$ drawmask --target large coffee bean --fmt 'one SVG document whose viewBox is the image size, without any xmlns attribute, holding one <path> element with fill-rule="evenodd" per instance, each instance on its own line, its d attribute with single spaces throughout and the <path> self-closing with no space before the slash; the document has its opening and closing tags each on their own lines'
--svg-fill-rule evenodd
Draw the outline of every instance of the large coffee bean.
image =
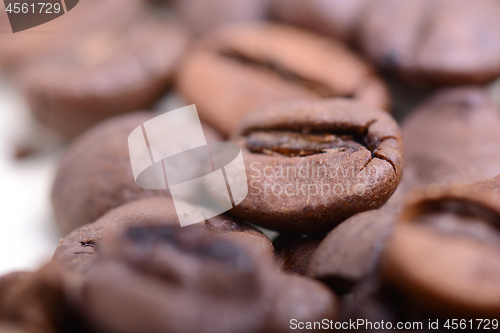
<svg viewBox="0 0 500 333">
<path fill-rule="evenodd" d="M 179 72 L 177 83 L 180 91 L 189 103 L 196 104 L 202 118 L 225 134 L 229 134 L 239 123 L 244 114 L 272 103 L 299 100 L 315 100 L 330 97 L 349 97 L 371 106 L 388 110 L 389 96 L 385 84 L 375 73 L 372 67 L 341 44 L 327 38 L 289 26 L 269 23 L 257 23 L 226 27 L 206 36 L 186 58 Z"/>
<path fill-rule="evenodd" d="M 378 261 L 378 257 L 386 239 L 389 235 L 397 218 L 395 213 L 382 210 L 375 210 L 357 214 L 343 222 L 337 227 L 331 231 L 318 247 L 309 262 L 306 269 L 306 275 L 323 281 L 339 293 L 346 293 L 364 277 L 375 271 Z"/>
<path fill-rule="evenodd" d="M 334 99 L 325 101 L 275 105 L 249 115 L 235 133 L 232 140 L 242 148 L 247 174 L 249 193 L 244 201 L 231 210 L 234 215 L 262 226 L 283 232 L 305 234 L 326 232 L 347 218 L 359 212 L 378 208 L 384 204 L 394 191 L 399 182 L 403 166 L 402 145 L 398 124 L 386 112 L 343 99 Z M 211 191 L 217 201 L 218 191 Z M 214 186 L 208 186 L 209 192 Z"/>
<path fill-rule="evenodd" d="M 117 332 L 218 332 L 290 332 L 290 318 L 314 320 L 334 319 L 337 311 L 337 302 L 334 295 L 325 287 L 315 281 L 296 276 L 279 275 L 264 262 L 257 261 L 236 244 L 226 240 L 216 239 L 193 228 L 178 228 L 166 226 L 129 228 L 102 243 L 102 255 L 82 277 L 82 284 L 74 289 L 74 304 L 81 310 L 94 326 L 102 330 Z"/>
<path fill-rule="evenodd" d="M 99 255 L 99 244 L 105 239 L 132 226 L 147 226 L 154 225 L 171 226 L 180 228 L 179 220 L 173 202 L 170 198 L 158 197 L 153 197 L 131 202 L 112 210 L 96 221 L 78 228 L 62 239 L 53 256 L 53 260 L 59 263 L 65 270 L 83 274 Z M 236 242 L 253 256 L 264 262 L 273 262 L 273 247 L 271 241 L 261 232 L 245 223 L 232 218 L 222 215 L 183 228 L 196 229 L 223 239 Z M 193 207 L 193 215 L 203 215 L 200 211 Z"/>
<path fill-rule="evenodd" d="M 72 144 L 64 153 L 57 172 L 52 191 L 52 199 L 56 220 L 63 232 L 68 233 L 85 224 L 93 222 L 111 209 L 131 201 L 152 196 L 170 196 L 169 191 L 161 190 L 147 190 L 136 185 L 133 176 L 129 154 L 128 137 L 134 129 L 153 117 L 151 113 L 139 112 L 113 118 L 95 126 Z M 220 140 L 219 135 L 210 127 L 203 125 L 207 140 L 211 142 Z M 196 171 L 196 165 L 187 165 L 184 170 L 188 175 Z"/>
<path fill-rule="evenodd" d="M 431 308 L 440 314 L 477 316 L 481 318 L 498 316 L 500 308 L 500 288 L 498 282 L 500 278 L 500 206 L 498 201 L 491 200 L 460 189 L 431 190 L 424 191 L 407 206 L 388 244 L 381 261 L 383 277 L 412 297 L 421 299 Z"/>
</svg>

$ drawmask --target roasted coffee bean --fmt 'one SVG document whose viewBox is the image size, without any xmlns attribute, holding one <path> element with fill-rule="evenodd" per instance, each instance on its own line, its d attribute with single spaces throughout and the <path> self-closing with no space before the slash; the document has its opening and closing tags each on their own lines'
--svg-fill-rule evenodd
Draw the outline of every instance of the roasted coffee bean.
<svg viewBox="0 0 500 333">
<path fill-rule="evenodd" d="M 273 245 L 275 249 L 275 254 L 277 258 L 278 267 L 281 271 L 293 274 L 304 275 L 307 264 L 321 242 L 324 238 L 324 236 L 311 236 L 288 234 L 281 234 L 278 238 L 274 240 Z"/>
<path fill-rule="evenodd" d="M 405 146 L 405 169 L 401 183 L 393 197 L 389 200 L 388 205 L 399 208 L 403 205 L 407 193 L 414 189 L 434 185 L 444 186 L 453 185 L 463 185 L 490 178 L 500 174 L 500 114 L 493 104 L 489 95 L 484 90 L 476 88 L 455 88 L 441 91 L 437 93 L 411 113 L 403 122 L 401 129 Z"/>
<path fill-rule="evenodd" d="M 151 227 L 129 228 L 119 235 L 102 243 L 102 255 L 82 277 L 83 283 L 76 291 L 75 304 L 95 326 L 103 330 L 118 332 L 267 332 L 289 332 L 290 318 L 333 319 L 336 313 L 336 299 L 324 286 L 305 278 L 279 275 L 264 263 L 256 261 L 236 244 L 207 236 L 196 229 L 157 226 Z"/>
<path fill-rule="evenodd" d="M 267 16 L 268 4 L 271 0 L 172 0 L 168 0 L 171 4 L 172 11 L 188 25 L 191 29 L 200 34 L 204 34 L 219 27 L 240 22 L 247 22 L 261 20 Z"/>
<path fill-rule="evenodd" d="M 181 24 L 155 18 L 150 14 L 136 14 L 133 18 L 125 20 L 108 20 L 107 24 L 84 35 L 74 43 L 54 54 L 32 63 L 16 75 L 17 82 L 23 91 L 31 110 L 41 122 L 67 138 L 72 138 L 80 134 L 93 125 L 104 119 L 115 115 L 151 107 L 167 90 L 173 78 L 173 73 L 190 40 L 189 35 Z"/>
<path fill-rule="evenodd" d="M 57 223 L 64 232 L 68 233 L 82 225 L 93 222 L 109 210 L 131 201 L 146 197 L 157 196 L 170 196 L 169 192 L 164 190 L 147 190 L 136 185 L 132 172 L 129 154 L 128 137 L 132 131 L 146 121 L 154 116 L 149 113 L 144 112 L 140 113 L 134 113 L 113 118 L 95 126 L 72 144 L 64 154 L 59 166 L 52 190 L 52 202 Z M 219 135 L 210 127 L 203 125 L 204 131 L 208 142 L 220 141 Z M 196 172 L 196 165 L 187 165 L 185 169 L 186 173 Z"/>
<path fill-rule="evenodd" d="M 358 320 L 364 320 L 365 322 L 378 323 L 384 322 L 386 327 L 391 323 L 393 329 L 389 332 L 413 332 L 409 329 L 413 328 L 417 332 L 427 332 L 429 320 L 433 320 L 438 319 L 424 304 L 417 299 L 408 297 L 400 292 L 399 290 L 381 280 L 379 274 L 371 274 L 360 281 L 353 290 L 353 297 L 348 301 L 344 301 L 341 311 L 341 321 Z M 399 323 L 410 323 L 411 327 L 401 331 L 396 330 L 396 324 Z M 385 332 L 382 330 L 369 330 L 369 327 L 365 327 L 361 326 L 358 332 Z M 442 332 L 441 330 L 431 330 L 433 331 Z"/>
<path fill-rule="evenodd" d="M 84 273 L 99 255 L 99 243 L 104 239 L 131 226 L 163 225 L 180 227 L 179 220 L 173 202 L 170 198 L 158 197 L 152 197 L 128 203 L 112 210 L 93 223 L 85 225 L 75 230 L 63 239 L 62 239 L 53 256 L 53 260 L 59 263 L 65 270 L 78 273 Z M 273 258 L 273 247 L 271 242 L 266 236 L 256 229 L 243 222 L 222 215 L 184 228 L 191 229 L 199 229 L 206 233 L 213 234 L 215 238 L 219 237 L 225 240 L 232 240 L 248 250 L 248 252 L 263 261 L 271 262 Z M 199 216 L 202 212 L 193 207 L 194 216 Z"/>
<path fill-rule="evenodd" d="M 425 0 L 421 1 L 405 0 L 376 0 L 368 2 L 359 21 L 359 44 L 368 57 L 380 66 L 398 74 L 412 84 L 428 85 L 441 84 L 452 85 L 486 83 L 500 76 L 500 64 L 497 60 L 500 56 L 500 22 L 497 18 L 500 14 L 500 2 L 493 0 L 470 1 L 466 0 Z"/>
<path fill-rule="evenodd" d="M 496 318 L 500 308 L 500 289 L 498 282 L 500 275 L 500 206 L 498 202 L 458 189 L 447 189 L 443 190 L 429 189 L 420 195 L 407 205 L 389 241 L 381 261 L 383 277 L 409 295 L 422 299 L 428 307 L 444 315 L 464 315 L 481 318 L 491 317 Z"/>
<path fill-rule="evenodd" d="M 65 280 L 70 281 L 70 277 L 65 278 L 58 265 L 51 263 L 34 272 L 15 272 L 0 278 L 0 332 L 30 332 L 35 333 L 52 332 L 56 333 L 71 332 L 84 332 L 84 326 L 76 317 L 65 301 L 64 288 Z M 4 323 L 6 328 L 12 331 L 4 330 Z"/>
<path fill-rule="evenodd" d="M 15 73 L 31 62 L 53 55 L 72 45 L 81 37 L 112 22 L 129 21 L 141 10 L 142 5 L 140 1 L 129 2 L 127 6 L 123 6 L 123 0 L 86 0 L 79 3 L 78 7 L 69 14 L 61 16 L 40 26 L 34 27 L 26 31 L 13 34 L 6 11 L 0 11 L 0 66 L 10 75 L 15 77 Z"/>
<path fill-rule="evenodd" d="M 325 233 L 347 218 L 359 212 L 380 208 L 392 194 L 399 182 L 403 165 L 402 144 L 398 125 L 386 112 L 343 99 L 275 105 L 248 115 L 231 139 L 241 147 L 246 168 L 249 193 L 244 201 L 231 210 L 234 215 L 259 225 L 286 233 L 310 234 L 315 233 Z M 215 183 L 206 187 L 216 200 L 220 200 Z"/>
<path fill-rule="evenodd" d="M 347 41 L 352 41 L 356 36 L 355 32 L 360 23 L 359 21 L 363 11 L 369 0 L 310 0 L 306 1 L 298 0 L 273 0 L 271 8 L 271 16 L 281 21 L 302 26 L 327 35 Z"/>
<path fill-rule="evenodd" d="M 349 97 L 371 106 L 388 110 L 389 104 L 389 94 L 383 81 L 377 76 L 372 67 L 339 43 L 303 30 L 283 25 L 267 23 L 257 23 L 226 27 L 206 36 L 187 57 L 180 70 L 177 80 L 178 88 L 183 96 L 188 102 L 196 104 L 202 118 L 225 134 L 229 134 L 239 123 L 244 114 L 272 103 L 299 100 L 316 100 L 329 97 Z"/>
<path fill-rule="evenodd" d="M 455 187 L 454 190 L 459 191 L 480 197 L 482 197 L 488 200 L 500 202 L 500 175 L 493 177 L 493 178 L 465 185 Z"/>
<path fill-rule="evenodd" d="M 382 210 L 375 210 L 357 214 L 343 222 L 329 233 L 327 237 L 321 242 L 309 261 L 306 270 L 306 275 L 320 280 L 326 283 L 340 294 L 346 293 L 363 278 L 376 270 L 379 255 L 385 240 L 389 235 L 397 218 L 395 213 Z"/>
</svg>

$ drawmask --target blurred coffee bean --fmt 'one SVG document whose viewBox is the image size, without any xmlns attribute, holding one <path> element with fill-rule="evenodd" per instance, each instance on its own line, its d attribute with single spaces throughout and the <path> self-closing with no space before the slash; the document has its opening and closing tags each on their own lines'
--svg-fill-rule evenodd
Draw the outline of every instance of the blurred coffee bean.
<svg viewBox="0 0 500 333">
<path fill-rule="evenodd" d="M 180 24 L 154 17 L 150 14 L 139 13 L 127 20 L 109 20 L 106 24 L 78 38 L 77 42 L 69 45 L 58 53 L 32 63 L 16 74 L 16 80 L 23 92 L 31 109 L 39 121 L 67 138 L 72 138 L 80 134 L 93 125 L 106 118 L 119 114 L 151 107 L 167 90 L 172 80 L 174 71 L 190 40 L 189 35 Z"/>
<path fill-rule="evenodd" d="M 132 226 L 162 225 L 180 227 L 179 220 L 173 202 L 170 198 L 158 197 L 152 197 L 128 203 L 112 210 L 93 223 L 85 225 L 75 230 L 63 239 L 62 239 L 53 256 L 53 261 L 57 262 L 67 271 L 78 273 L 84 273 L 99 255 L 99 244 L 105 239 Z M 190 229 L 198 229 L 208 234 L 212 234 L 215 239 L 221 238 L 225 241 L 234 241 L 247 250 L 249 254 L 264 262 L 273 262 L 273 247 L 271 242 L 266 236 L 256 229 L 243 222 L 222 215 L 183 228 Z M 197 215 L 203 214 L 193 206 L 193 213 Z"/>
<path fill-rule="evenodd" d="M 500 64 L 497 60 L 500 56 L 500 22 L 497 18 L 500 14 L 500 3 L 495 0 L 470 1 L 466 0 L 424 0 L 420 1 L 406 0 L 376 0 L 368 2 L 359 21 L 359 43 L 361 48 L 372 61 L 389 71 L 394 72 L 407 81 L 415 85 L 442 85 L 479 84 L 486 83 L 500 76 Z"/>
<path fill-rule="evenodd" d="M 454 188 L 454 190 L 459 191 L 470 194 L 475 196 L 482 197 L 487 200 L 491 200 L 493 202 L 500 202 L 500 175 L 496 176 L 486 180 L 480 181 L 470 184 L 459 186 Z"/>
<path fill-rule="evenodd" d="M 281 21 L 302 26 L 327 35 L 347 41 L 352 41 L 355 36 L 356 30 L 360 23 L 361 15 L 369 0 L 309 0 L 305 1 L 301 0 L 273 0 L 271 7 L 271 16 Z"/>
<path fill-rule="evenodd" d="M 411 190 L 417 188 L 423 188 L 430 185 L 463 185 L 490 178 L 500 174 L 500 113 L 493 105 L 490 97 L 484 90 L 477 88 L 455 88 L 441 91 L 437 93 L 411 113 L 403 122 L 402 131 L 405 148 L 405 170 L 400 186 L 388 204 L 399 207 L 406 194 Z"/>
<path fill-rule="evenodd" d="M 441 314 L 449 316 L 462 315 L 483 318 L 496 318 L 500 308 L 500 287 L 498 283 L 500 276 L 500 206 L 498 201 L 487 200 L 470 192 L 453 189 L 436 190 L 431 188 L 416 197 L 406 207 L 389 241 L 381 261 L 383 277 L 405 293 L 415 298 L 420 298 L 428 307 Z"/>
<path fill-rule="evenodd" d="M 332 99 L 323 101 L 282 104 L 264 108 L 247 116 L 231 139 L 241 147 L 246 168 L 249 193 L 244 201 L 231 210 L 234 215 L 256 224 L 286 233 L 310 234 L 327 232 L 347 218 L 359 212 L 378 208 L 384 204 L 398 185 L 403 167 L 402 144 L 398 125 L 387 112 L 342 99 Z M 208 190 L 216 200 L 221 200 L 214 184 L 209 184 Z"/>
<path fill-rule="evenodd" d="M 135 128 L 152 118 L 154 114 L 143 112 L 138 112 L 113 118 L 95 126 L 73 143 L 64 154 L 60 163 L 55 179 L 52 191 L 52 202 L 57 223 L 64 232 L 68 233 L 82 225 L 93 222 L 109 210 L 131 201 L 146 197 L 157 196 L 170 196 L 168 190 L 150 190 L 139 187 L 135 183 L 130 162 L 128 142 L 128 137 Z M 203 125 L 204 131 L 208 142 L 220 141 L 219 135 L 210 127 Z M 189 174 L 196 171 L 196 165 L 185 165 L 185 172 Z"/>
<path fill-rule="evenodd" d="M 341 44 L 327 38 L 289 26 L 268 23 L 229 26 L 206 36 L 186 58 L 179 72 L 177 84 L 182 95 L 190 103 L 196 104 L 201 117 L 224 134 L 229 134 L 239 123 L 244 114 L 272 103 L 299 100 L 315 100 L 331 97 L 348 97 L 377 108 L 388 109 L 390 100 L 386 85 L 376 74 L 372 67 Z"/>
<path fill-rule="evenodd" d="M 270 323 L 267 326 L 266 332 L 274 332 L 278 333 L 285 332 L 297 332 L 290 323 L 293 318 L 299 322 L 322 322 L 325 318 L 329 322 L 338 318 L 338 302 L 331 291 L 324 285 L 312 279 L 296 275 L 279 275 L 273 278 L 276 280 L 271 284 L 274 289 L 275 295 Z M 314 332 L 319 330 L 310 330 Z"/>
<path fill-rule="evenodd" d="M 256 21 L 264 19 L 267 15 L 269 0 L 169 0 L 173 12 L 181 19 L 194 31 L 199 34 L 204 34 L 219 27 L 234 23 Z"/>
<path fill-rule="evenodd" d="M 379 275 L 376 273 L 363 278 L 355 287 L 352 291 L 353 296 L 348 302 L 344 301 L 342 305 L 340 316 L 342 321 L 355 320 L 363 320 L 364 322 L 379 323 L 384 322 L 386 326 L 392 323 L 392 330 L 389 332 L 413 332 L 409 329 L 413 327 L 415 332 L 427 332 L 429 320 L 437 319 L 434 313 L 428 311 L 428 308 L 417 299 L 413 298 L 409 298 L 403 294 L 397 289 L 381 280 Z M 398 323 L 408 323 L 411 325 L 422 325 L 421 327 L 415 326 L 411 326 L 406 330 L 398 331 L 396 328 Z M 357 332 L 385 332 L 382 330 L 371 330 L 362 326 Z M 435 332 L 443 332 L 440 330 L 431 330 Z"/>
<path fill-rule="evenodd" d="M 306 270 L 306 275 L 320 280 L 326 283 L 339 294 L 343 294 L 347 292 L 364 277 L 375 271 L 378 258 L 386 239 L 389 235 L 397 218 L 395 213 L 382 210 L 375 210 L 357 214 L 348 219 L 331 231 L 318 247 L 312 256 Z"/>
<path fill-rule="evenodd" d="M 278 268 L 284 272 L 293 274 L 304 275 L 307 264 L 318 246 L 324 238 L 324 236 L 311 236 L 287 234 L 281 234 L 278 238 L 274 240 L 273 244 L 278 263 Z"/>
<path fill-rule="evenodd" d="M 6 11 L 0 11 L 0 65 L 7 74 L 12 75 L 33 61 L 56 54 L 74 43 L 85 35 L 113 22 L 119 22 L 130 21 L 142 7 L 142 1 L 128 1 L 125 7 L 123 0 L 87 0 L 81 2 L 66 15 L 61 16 L 54 20 L 22 32 L 12 33 L 8 17 Z"/>
<path fill-rule="evenodd" d="M 72 332 L 84 332 L 85 328 L 67 304 L 64 297 L 64 277 L 58 266 L 54 264 L 49 264 L 34 272 L 15 272 L 0 278 L 0 332 L 25 332 L 38 333 L 51 332 L 55 333 Z"/>
<path fill-rule="evenodd" d="M 131 228 L 102 243 L 102 255 L 83 276 L 83 282 L 75 295 L 74 302 L 92 323 L 101 330 L 117 332 L 218 332 L 289 332 L 289 318 L 333 318 L 336 313 L 336 299 L 327 289 L 316 282 L 302 278 L 278 275 L 264 263 L 257 262 L 241 248 L 232 242 L 217 240 L 192 228 L 179 228 L 164 226 Z"/>
</svg>

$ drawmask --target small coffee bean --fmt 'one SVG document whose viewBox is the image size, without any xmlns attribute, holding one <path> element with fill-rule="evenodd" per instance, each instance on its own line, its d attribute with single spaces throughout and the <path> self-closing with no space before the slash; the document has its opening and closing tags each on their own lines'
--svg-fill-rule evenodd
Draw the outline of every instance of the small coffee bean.
<svg viewBox="0 0 500 333">
<path fill-rule="evenodd" d="M 356 214 L 342 223 L 330 232 L 326 238 L 321 242 L 309 261 L 306 270 L 306 275 L 320 280 L 326 283 L 338 293 L 343 294 L 347 292 L 363 278 L 376 270 L 379 254 L 386 239 L 389 235 L 397 218 L 395 213 L 382 210 L 375 210 Z"/>
<path fill-rule="evenodd" d="M 349 97 L 371 106 L 387 110 L 390 103 L 387 89 L 384 83 L 376 74 L 372 67 L 342 45 L 334 41 L 309 32 L 288 26 L 268 23 L 255 23 L 227 27 L 207 35 L 187 57 L 181 66 L 177 80 L 179 91 L 188 102 L 196 104 L 201 118 L 222 132 L 227 135 L 236 127 L 245 114 L 273 103 L 300 100 L 316 100 L 329 97 Z"/>
<path fill-rule="evenodd" d="M 310 234 L 327 232 L 347 218 L 359 212 L 379 208 L 392 194 L 399 182 L 403 165 L 402 146 L 398 125 L 386 112 L 343 99 L 333 99 L 314 102 L 300 102 L 270 106 L 247 116 L 231 139 L 242 148 L 246 168 L 249 193 L 244 201 L 231 210 L 234 215 L 259 225 L 286 233 Z M 216 200 L 221 200 L 219 193 L 209 183 L 207 189 Z"/>
<path fill-rule="evenodd" d="M 78 297 L 74 297 L 74 304 L 96 328 L 117 332 L 219 332 L 290 332 L 290 318 L 318 320 L 326 319 L 333 320 L 337 313 L 337 299 L 327 288 L 316 282 L 303 277 L 282 275 L 275 272 L 268 263 L 258 261 L 235 243 L 215 238 L 194 228 L 180 228 L 164 226 L 134 227 L 128 228 L 101 243 L 102 252 L 99 258 L 82 277 L 82 284 L 72 290 Z M 114 306 L 118 299 L 120 307 Z"/>
<path fill-rule="evenodd" d="M 274 240 L 273 244 L 278 263 L 278 268 L 284 272 L 293 274 L 304 275 L 307 264 L 321 242 L 324 238 L 324 236 L 310 236 L 287 234 L 282 234 Z"/>
</svg>

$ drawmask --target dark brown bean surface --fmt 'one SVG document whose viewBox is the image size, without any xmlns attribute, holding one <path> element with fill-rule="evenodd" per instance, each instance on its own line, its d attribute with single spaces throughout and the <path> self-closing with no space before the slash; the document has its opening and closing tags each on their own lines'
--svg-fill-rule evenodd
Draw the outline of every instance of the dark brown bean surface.
<svg viewBox="0 0 500 333">
<path fill-rule="evenodd" d="M 99 245 L 102 240 L 122 231 L 128 227 L 133 226 L 163 225 L 181 227 L 171 198 L 157 197 L 152 197 L 128 203 L 112 210 L 93 223 L 85 225 L 75 230 L 63 239 L 56 249 L 52 260 L 58 262 L 65 270 L 78 273 L 84 273 L 96 259 L 99 253 Z M 265 262 L 271 262 L 273 258 L 273 247 L 271 241 L 261 232 L 245 223 L 222 215 L 184 228 L 191 229 L 200 229 L 207 233 L 214 234 L 215 238 L 219 237 L 225 240 L 232 240 L 248 250 L 250 254 Z M 193 208 L 194 214 L 202 214 L 194 208 Z"/>
<path fill-rule="evenodd" d="M 130 161 L 128 143 L 128 135 L 137 127 L 154 116 L 150 113 L 143 112 L 141 113 L 134 113 L 113 118 L 94 127 L 73 143 L 64 154 L 61 161 L 57 172 L 52 191 L 52 199 L 56 220 L 63 232 L 68 233 L 82 225 L 93 222 L 108 211 L 125 203 L 142 198 L 154 196 L 170 196 L 169 192 L 164 190 L 151 190 L 143 189 L 135 184 Z M 219 141 L 219 135 L 209 127 L 204 125 L 206 137 L 208 142 Z M 184 171 L 189 172 L 193 171 L 194 165 L 190 165 Z"/>
<path fill-rule="evenodd" d="M 324 236 L 310 236 L 287 234 L 282 234 L 274 240 L 273 244 L 278 263 L 278 268 L 284 272 L 293 274 L 304 275 L 306 268 L 310 259 L 313 255 L 319 245 L 324 238 Z"/>
<path fill-rule="evenodd" d="M 397 214 L 382 210 L 375 210 L 357 214 L 343 222 L 328 234 L 318 247 L 309 261 L 306 270 L 306 275 L 320 280 L 326 283 L 340 294 L 348 292 L 357 283 L 376 269 L 378 261 L 378 257 L 386 239 L 389 235 L 397 218 Z"/>
<path fill-rule="evenodd" d="M 355 213 L 380 207 L 390 196 L 398 184 L 403 166 L 402 145 L 398 127 L 394 120 L 385 112 L 350 101 L 338 99 L 325 101 L 275 105 L 249 115 L 231 139 L 242 148 L 247 174 L 249 193 L 246 199 L 231 211 L 236 216 L 265 227 L 289 233 L 323 233 L 331 230 L 334 226 Z M 217 199 L 217 193 L 213 192 L 214 198 Z M 294 140 L 288 140 L 292 134 Z"/>
<path fill-rule="evenodd" d="M 497 282 L 500 276 L 500 209 L 498 202 L 460 189 L 449 189 L 441 190 L 431 189 L 422 193 L 407 206 L 390 240 L 382 258 L 382 270 L 384 278 L 400 288 L 407 294 L 421 299 L 436 312 L 443 314 L 465 314 L 482 317 L 495 317 L 500 307 L 499 299 L 500 289 Z"/>
<path fill-rule="evenodd" d="M 322 285 L 305 278 L 280 276 L 264 263 L 258 262 L 234 243 L 215 239 L 194 229 L 157 226 L 149 227 L 131 228 L 103 243 L 102 255 L 83 276 L 83 284 L 77 291 L 76 305 L 83 311 L 95 327 L 116 332 L 219 332 L 289 332 L 289 318 L 334 318 L 336 311 L 336 298 Z M 118 299 L 120 307 L 114 307 Z"/>
<path fill-rule="evenodd" d="M 202 118 L 225 134 L 229 134 L 239 123 L 244 114 L 272 103 L 299 100 L 315 100 L 327 97 L 351 97 L 364 103 L 378 108 L 387 109 L 389 105 L 389 97 L 386 86 L 369 65 L 341 44 L 306 31 L 284 25 L 265 23 L 255 23 L 226 27 L 206 36 L 188 56 L 182 65 L 177 81 L 179 91 L 188 102 L 196 104 Z"/>
<path fill-rule="evenodd" d="M 34 272 L 15 272 L 0 278 L 0 332 L 30 332 L 34 333 L 51 332 L 57 333 L 72 332 L 78 333 L 85 331 L 84 325 L 78 321 L 65 301 L 64 292 L 64 277 L 58 266 L 54 264 L 49 264 Z"/>
</svg>

